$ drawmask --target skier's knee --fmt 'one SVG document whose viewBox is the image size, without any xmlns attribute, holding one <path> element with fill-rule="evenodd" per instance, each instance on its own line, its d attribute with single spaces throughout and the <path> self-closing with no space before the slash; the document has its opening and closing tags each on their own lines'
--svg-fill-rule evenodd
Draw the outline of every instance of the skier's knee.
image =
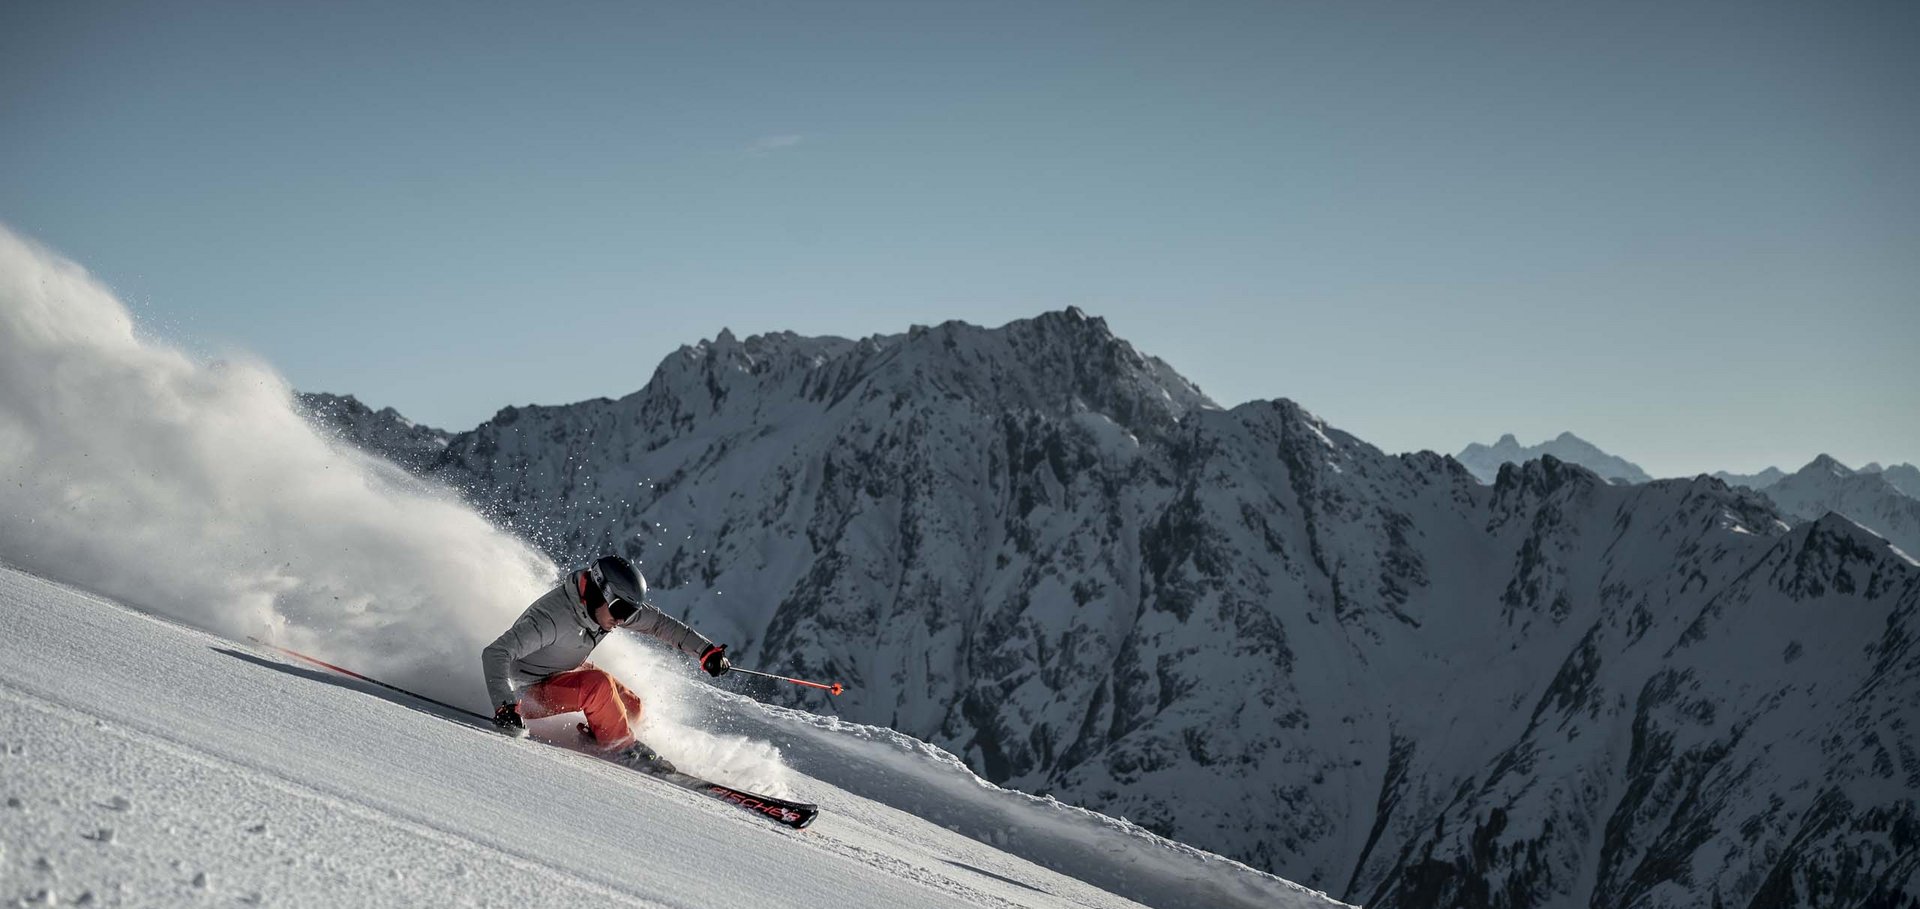
<svg viewBox="0 0 1920 909">
<path fill-rule="evenodd" d="M 583 682 L 583 692 L 586 700 L 606 702 L 617 700 L 622 689 L 618 682 L 604 670 L 594 669 L 589 671 Z"/>
</svg>

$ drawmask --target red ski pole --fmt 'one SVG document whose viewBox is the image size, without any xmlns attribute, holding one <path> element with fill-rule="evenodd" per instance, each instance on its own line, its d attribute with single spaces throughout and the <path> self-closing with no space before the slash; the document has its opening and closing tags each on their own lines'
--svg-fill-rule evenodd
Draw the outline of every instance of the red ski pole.
<svg viewBox="0 0 1920 909">
<path fill-rule="evenodd" d="M 840 695 L 845 689 L 841 683 L 823 683 L 799 679 L 738 667 L 732 667 L 731 671 L 783 681 L 803 686 L 816 688 L 828 691 L 832 695 Z"/>
<path fill-rule="evenodd" d="M 332 663 L 324 661 L 304 653 L 267 642 L 257 637 L 249 636 L 248 640 L 257 644 L 348 677 L 399 693 L 475 719 L 484 720 L 490 719 L 482 714 L 463 708 L 399 687 Z"/>
</svg>

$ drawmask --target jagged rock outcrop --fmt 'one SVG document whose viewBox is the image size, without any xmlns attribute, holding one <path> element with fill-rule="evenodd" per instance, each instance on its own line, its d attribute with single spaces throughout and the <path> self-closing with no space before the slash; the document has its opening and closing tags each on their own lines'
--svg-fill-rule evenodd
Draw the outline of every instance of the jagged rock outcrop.
<svg viewBox="0 0 1920 909">
<path fill-rule="evenodd" d="M 323 393 L 296 393 L 296 403 L 314 424 L 360 448 L 376 452 L 408 470 L 423 472 L 430 471 L 440 459 L 452 436 L 445 431 L 412 423 L 390 407 L 375 411 L 352 396 Z"/>
</svg>

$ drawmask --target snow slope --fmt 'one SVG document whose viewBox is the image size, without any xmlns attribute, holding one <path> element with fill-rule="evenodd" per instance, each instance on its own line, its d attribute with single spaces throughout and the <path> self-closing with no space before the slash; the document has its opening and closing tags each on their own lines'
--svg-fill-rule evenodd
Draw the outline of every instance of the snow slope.
<svg viewBox="0 0 1920 909">
<path fill-rule="evenodd" d="M 1337 906 L 1286 882 L 1100 816 L 996 789 L 973 778 L 950 756 L 892 733 L 819 721 L 708 689 L 717 721 L 783 742 L 787 759 L 799 767 L 832 768 L 841 785 L 789 772 L 781 788 L 825 806 L 823 818 L 804 834 L 781 830 L 739 811 L 574 752 L 500 736 L 454 716 L 10 569 L 0 569 L 0 844 L 0 900 L 129 905 L 180 904 L 202 898 L 278 906 L 725 906 L 1129 907 L 1139 905 L 1118 892 L 1157 906 Z M 726 761 L 693 742 L 660 740 L 697 764 Z M 1055 871 L 1013 854 L 1021 850 L 1054 865 Z"/>
</svg>

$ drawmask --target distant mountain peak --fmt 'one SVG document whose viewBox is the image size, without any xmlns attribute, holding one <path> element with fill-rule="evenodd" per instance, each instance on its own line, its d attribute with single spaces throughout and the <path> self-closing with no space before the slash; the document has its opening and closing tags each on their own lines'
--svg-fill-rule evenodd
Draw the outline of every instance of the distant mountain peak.
<svg viewBox="0 0 1920 909">
<path fill-rule="evenodd" d="M 1077 306 L 1069 306 L 1063 309 L 1044 312 L 1026 321 L 1041 323 L 1051 323 L 1066 326 L 1084 327 L 1104 333 L 1111 334 L 1103 317 L 1090 316 Z"/>
<path fill-rule="evenodd" d="M 783 331 L 740 339 L 725 328 L 714 339 L 683 347 L 663 361 L 634 405 L 651 414 L 668 414 L 677 434 L 709 420 L 750 421 L 775 402 L 803 402 L 812 413 L 872 394 L 933 407 L 944 401 L 973 401 L 985 409 L 1012 412 L 1035 410 L 1055 415 L 1093 410 L 1142 438 L 1163 433 L 1191 410 L 1219 408 L 1198 387 L 1167 365 L 1113 334 L 1105 321 L 1073 306 L 988 328 L 953 319 L 934 325 L 914 324 L 900 334 L 869 336 L 856 342 L 834 336 L 806 337 Z"/>
<path fill-rule="evenodd" d="M 1725 471 L 1717 471 L 1710 475 L 1730 486 L 1743 486 L 1756 491 L 1765 489 L 1790 475 L 1776 467 L 1771 466 L 1756 474 L 1736 474 Z"/>
<path fill-rule="evenodd" d="M 1104 318 L 1091 316 L 1076 307 L 1069 307 L 1063 310 L 1049 311 L 1033 317 L 1010 322 L 998 329 L 983 329 L 989 331 L 1004 331 L 1013 332 L 1032 330 L 1055 333 L 1091 344 L 1122 344 L 1132 351 L 1132 346 L 1111 331 Z M 945 324 L 971 328 L 975 327 L 963 322 L 950 322 Z"/>
<path fill-rule="evenodd" d="M 1854 471 L 1830 455 L 1823 453 L 1817 456 L 1798 472 L 1802 475 L 1813 474 L 1843 478 L 1855 475 Z"/>
<path fill-rule="evenodd" d="M 1551 440 L 1532 447 L 1521 446 L 1512 433 L 1503 434 L 1495 445 L 1468 444 L 1455 458 L 1482 482 L 1491 484 L 1496 482 L 1504 463 L 1519 464 L 1547 455 L 1586 467 L 1609 482 L 1636 484 L 1650 482 L 1653 478 L 1636 464 L 1607 452 L 1569 431 L 1564 431 Z"/>
<path fill-rule="evenodd" d="M 1920 468 L 1910 463 L 1901 463 L 1886 467 L 1878 474 L 1899 492 L 1911 498 L 1920 499 Z"/>
<path fill-rule="evenodd" d="M 908 339 L 907 344 L 952 375 L 979 378 L 983 359 L 1000 363 L 999 368 L 985 370 L 989 392 L 999 395 L 1002 404 L 1019 402 L 1051 409 L 1084 407 L 1104 414 L 1130 429 L 1164 428 L 1194 409 L 1219 409 L 1199 388 L 1160 359 L 1142 353 L 1130 343 L 1112 333 L 1105 320 L 1071 307 L 989 329 L 954 320 Z"/>
<path fill-rule="evenodd" d="M 1905 476 L 1898 466 L 1878 473 L 1855 472 L 1830 455 L 1822 454 L 1797 471 L 1764 488 L 1761 492 L 1777 505 L 1783 513 L 1801 521 L 1814 522 L 1830 515 L 1843 515 L 1842 521 L 1860 522 L 1908 554 L 1920 552 L 1920 502 L 1897 485 Z"/>
</svg>

